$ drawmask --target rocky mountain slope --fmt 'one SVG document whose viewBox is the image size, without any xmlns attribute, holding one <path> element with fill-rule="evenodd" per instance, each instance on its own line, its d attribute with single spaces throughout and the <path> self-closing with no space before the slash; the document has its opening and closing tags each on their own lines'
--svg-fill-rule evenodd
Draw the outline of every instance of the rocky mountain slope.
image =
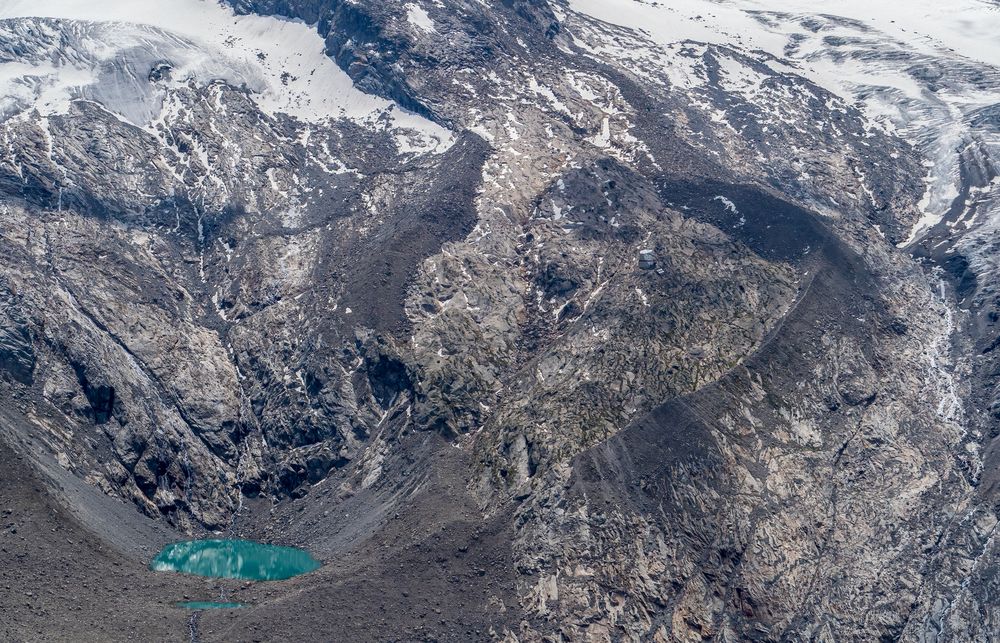
<svg viewBox="0 0 1000 643">
<path fill-rule="evenodd" d="M 14 640 L 307 640 L 322 632 L 349 640 L 989 640 L 1000 627 L 996 557 L 1000 399 L 997 372 L 998 105 L 1000 101 L 1000 10 L 977 0 L 950 7 L 909 4 L 596 0 L 413 1 L 323 0 L 137 0 L 0 2 L 0 443 L 13 465 L 0 481 L 12 513 L 1 525 L 16 577 L 38 579 L 27 602 L 13 584 L 0 592 L 6 638 Z M 326 563 L 320 572 L 289 581 L 255 585 L 161 578 L 144 569 L 151 551 L 167 540 L 212 532 L 306 546 Z M 41 569 L 66 556 L 122 568 L 113 581 L 131 587 L 128 606 L 47 590 Z M 220 592 L 252 606 L 193 619 L 166 602 Z M 64 584 L 87 582 L 86 570 L 71 569 Z"/>
</svg>

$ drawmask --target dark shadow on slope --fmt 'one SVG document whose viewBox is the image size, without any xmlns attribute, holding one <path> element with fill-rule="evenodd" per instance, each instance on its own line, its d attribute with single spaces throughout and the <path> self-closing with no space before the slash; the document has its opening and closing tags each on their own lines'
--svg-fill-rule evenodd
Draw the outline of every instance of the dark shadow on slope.
<svg viewBox="0 0 1000 643">
<path fill-rule="evenodd" d="M 401 332 L 407 325 L 404 308 L 407 289 L 420 263 L 426 258 L 438 252 L 443 243 L 464 238 L 474 227 L 477 219 L 475 198 L 482 176 L 482 167 L 488 152 L 488 145 L 477 135 L 465 133 L 455 145 L 438 160 L 428 176 L 418 176 L 418 180 L 426 181 L 425 190 L 408 202 L 382 214 L 384 222 L 376 233 L 361 243 L 354 243 L 343 249 L 336 249 L 348 257 L 344 277 L 347 291 L 344 304 L 353 310 L 352 322 L 383 332 Z"/>
<path fill-rule="evenodd" d="M 729 184 L 712 180 L 694 181 L 671 178 L 661 178 L 656 185 L 661 199 L 690 217 L 714 225 L 747 246 L 764 259 L 799 264 L 807 262 L 812 252 L 824 250 L 828 253 L 838 253 L 833 235 L 814 214 L 751 185 Z"/>
</svg>

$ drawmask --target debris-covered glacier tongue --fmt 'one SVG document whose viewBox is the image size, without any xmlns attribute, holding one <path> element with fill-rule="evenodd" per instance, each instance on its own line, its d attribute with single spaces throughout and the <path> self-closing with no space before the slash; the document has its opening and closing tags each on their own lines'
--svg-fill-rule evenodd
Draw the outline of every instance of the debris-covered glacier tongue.
<svg viewBox="0 0 1000 643">
<path fill-rule="evenodd" d="M 328 631 L 345 640 L 988 640 L 999 627 L 996 592 L 998 456 L 996 195 L 997 13 L 989 3 L 734 2 L 607 0 L 195 0 L 89 3 L 73 0 L 0 1 L 0 439 L 4 542 L 18 583 L 0 583 L 0 638 L 303 639 Z M 149 563 L 164 546 L 178 542 L 251 541 L 307 550 L 324 564 L 310 573 L 264 584 L 149 572 Z M 90 592 L 52 591 L 51 559 L 65 560 L 65 585 Z M 192 612 L 175 604 L 240 607 Z"/>
</svg>

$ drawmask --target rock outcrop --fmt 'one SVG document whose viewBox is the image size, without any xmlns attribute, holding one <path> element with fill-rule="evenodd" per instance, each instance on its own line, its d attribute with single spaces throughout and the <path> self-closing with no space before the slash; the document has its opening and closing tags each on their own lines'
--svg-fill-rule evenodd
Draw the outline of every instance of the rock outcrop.
<svg viewBox="0 0 1000 643">
<path fill-rule="evenodd" d="M 924 115 L 892 128 L 871 107 L 881 93 L 850 100 L 807 67 L 812 61 L 847 61 L 846 48 L 885 71 L 901 59 L 878 52 L 875 28 L 830 16 L 745 13 L 746 21 L 787 44 L 777 54 L 730 37 L 665 42 L 657 30 L 607 22 L 589 2 L 232 0 L 235 12 L 301 19 L 353 88 L 393 103 L 359 116 L 348 101 L 341 112 L 312 117 L 302 105 L 344 78 L 317 66 L 315 90 L 286 69 L 271 68 L 266 47 L 223 74 L 206 62 L 252 32 L 240 32 L 220 48 L 158 28 L 52 18 L 11 18 L 0 23 L 0 62 L 34 64 L 0 111 L 0 394 L 21 417 L 2 433 L 35 444 L 74 476 L 180 532 L 229 531 L 304 542 L 329 557 L 350 556 L 383 584 L 411 572 L 456 601 L 466 590 L 472 615 L 463 630 L 460 607 L 415 627 L 408 590 L 399 599 L 407 631 L 349 630 L 361 639 L 463 636 L 462 640 L 986 640 L 996 631 L 997 426 L 995 249 L 995 120 L 988 109 L 968 118 L 958 205 L 928 233 L 922 226 L 940 179 L 927 165 L 952 140 L 939 129 L 937 98 L 899 100 L 901 113 Z M 260 618 L 290 634 L 316 626 L 343 596 L 333 591 L 296 623 L 264 604 L 223 636 L 238 640 Z M 94 74 L 53 108 L 37 71 L 61 57 Z M 997 68 L 975 74 L 963 61 L 939 51 L 956 80 L 997 96 Z M 929 92 L 943 80 L 924 67 L 905 72 Z M 274 108 L 271 77 L 300 103 Z M 628 11 L 669 11 L 654 4 L 622 3 Z"/>
</svg>

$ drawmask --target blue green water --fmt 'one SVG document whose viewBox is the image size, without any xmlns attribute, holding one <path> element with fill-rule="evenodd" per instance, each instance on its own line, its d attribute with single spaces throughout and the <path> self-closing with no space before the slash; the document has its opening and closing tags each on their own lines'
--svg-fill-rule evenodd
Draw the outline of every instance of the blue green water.
<svg viewBox="0 0 1000 643">
<path fill-rule="evenodd" d="M 244 605 L 240 603 L 191 601 L 189 602 L 180 602 L 176 604 L 178 607 L 195 610 L 218 609 L 236 609 L 244 607 Z"/>
<path fill-rule="evenodd" d="M 150 564 L 150 569 L 157 571 L 172 571 L 202 576 L 260 581 L 285 579 L 313 571 L 321 565 L 307 552 L 300 549 L 265 544 L 243 540 L 197 540 L 174 543 L 164 548 Z"/>
</svg>

